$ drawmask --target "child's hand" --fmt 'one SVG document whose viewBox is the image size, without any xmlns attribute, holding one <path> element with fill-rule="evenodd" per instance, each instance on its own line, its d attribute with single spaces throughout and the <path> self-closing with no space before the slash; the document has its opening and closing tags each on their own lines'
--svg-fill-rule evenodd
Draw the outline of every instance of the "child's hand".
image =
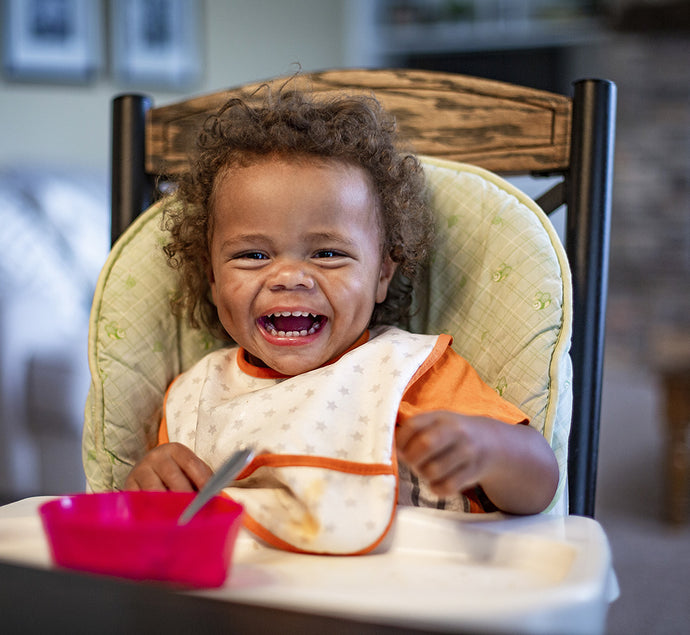
<svg viewBox="0 0 690 635">
<path fill-rule="evenodd" d="M 397 429 L 396 436 L 398 455 L 412 470 L 427 482 L 435 495 L 442 497 L 452 496 L 479 483 L 486 472 L 491 452 L 491 435 L 495 421 L 463 416 L 455 413 L 443 411 L 434 411 L 410 417 Z"/>
<path fill-rule="evenodd" d="M 212 475 L 210 467 L 187 447 L 178 443 L 167 443 L 154 448 L 137 463 L 128 476 L 124 485 L 125 490 L 135 490 L 163 491 L 168 490 L 186 492 L 200 489 Z"/>
<path fill-rule="evenodd" d="M 448 411 L 434 411 L 410 417 L 399 426 L 396 433 L 398 457 L 428 483 L 434 494 L 441 497 L 448 497 L 478 485 L 498 508 L 511 513 L 536 513 L 545 509 L 555 494 L 559 477 L 557 461 L 549 445 L 539 432 L 525 425 L 511 425 L 491 419 L 465 416 Z"/>
</svg>

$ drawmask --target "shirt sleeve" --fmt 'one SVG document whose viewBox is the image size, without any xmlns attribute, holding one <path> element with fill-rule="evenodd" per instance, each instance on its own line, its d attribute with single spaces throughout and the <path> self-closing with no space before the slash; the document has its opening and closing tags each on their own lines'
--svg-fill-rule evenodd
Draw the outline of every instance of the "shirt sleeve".
<svg viewBox="0 0 690 635">
<path fill-rule="evenodd" d="M 399 408 L 398 424 L 414 415 L 435 410 L 447 410 L 470 416 L 486 417 L 512 424 L 527 424 L 530 420 L 520 409 L 503 398 L 492 388 L 485 383 L 471 365 L 448 345 L 445 350 L 428 370 L 419 376 L 414 377 L 404 394 Z"/>
</svg>

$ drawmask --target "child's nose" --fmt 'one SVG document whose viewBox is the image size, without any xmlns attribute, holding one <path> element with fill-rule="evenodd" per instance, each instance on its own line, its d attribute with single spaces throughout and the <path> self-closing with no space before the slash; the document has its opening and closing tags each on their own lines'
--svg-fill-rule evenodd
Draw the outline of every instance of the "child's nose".
<svg viewBox="0 0 690 635">
<path fill-rule="evenodd" d="M 284 289 L 311 289 L 314 285 L 314 281 L 303 262 L 295 261 L 285 261 L 276 263 L 275 268 L 270 281 L 270 287 L 277 290 Z"/>
</svg>

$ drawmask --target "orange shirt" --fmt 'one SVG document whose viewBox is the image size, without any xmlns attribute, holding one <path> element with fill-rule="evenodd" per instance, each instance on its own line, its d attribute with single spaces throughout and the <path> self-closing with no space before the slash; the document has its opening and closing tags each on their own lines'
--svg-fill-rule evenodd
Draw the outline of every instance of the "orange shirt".
<svg viewBox="0 0 690 635">
<path fill-rule="evenodd" d="M 492 418 L 511 424 L 528 423 L 528 419 L 521 410 L 498 395 L 496 391 L 485 383 L 470 364 L 450 347 L 450 341 L 447 341 L 446 348 L 435 362 L 427 367 L 423 366 L 413 377 L 402 398 L 398 415 L 399 423 L 411 416 L 425 412 L 436 410 L 447 410 L 470 416 L 480 416 Z"/>
</svg>

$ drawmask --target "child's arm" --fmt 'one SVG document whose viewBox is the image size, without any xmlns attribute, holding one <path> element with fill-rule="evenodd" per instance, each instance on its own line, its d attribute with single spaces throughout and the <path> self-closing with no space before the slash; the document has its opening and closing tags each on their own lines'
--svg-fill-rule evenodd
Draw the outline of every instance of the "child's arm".
<svg viewBox="0 0 690 635">
<path fill-rule="evenodd" d="M 466 416 L 446 411 L 435 411 L 412 416 L 401 424 L 395 434 L 399 458 L 429 483 L 432 490 L 437 496 L 449 496 L 478 485 L 495 505 L 504 512 L 519 514 L 538 513 L 547 507 L 556 492 L 559 476 L 557 462 L 550 446 L 540 433 L 527 425 L 511 425 L 492 419 Z"/>
<path fill-rule="evenodd" d="M 149 452 L 137 463 L 128 476 L 123 488 L 127 490 L 180 491 L 192 491 L 200 489 L 212 475 L 210 467 L 187 447 L 178 443 L 167 443 L 158 446 Z"/>
</svg>

